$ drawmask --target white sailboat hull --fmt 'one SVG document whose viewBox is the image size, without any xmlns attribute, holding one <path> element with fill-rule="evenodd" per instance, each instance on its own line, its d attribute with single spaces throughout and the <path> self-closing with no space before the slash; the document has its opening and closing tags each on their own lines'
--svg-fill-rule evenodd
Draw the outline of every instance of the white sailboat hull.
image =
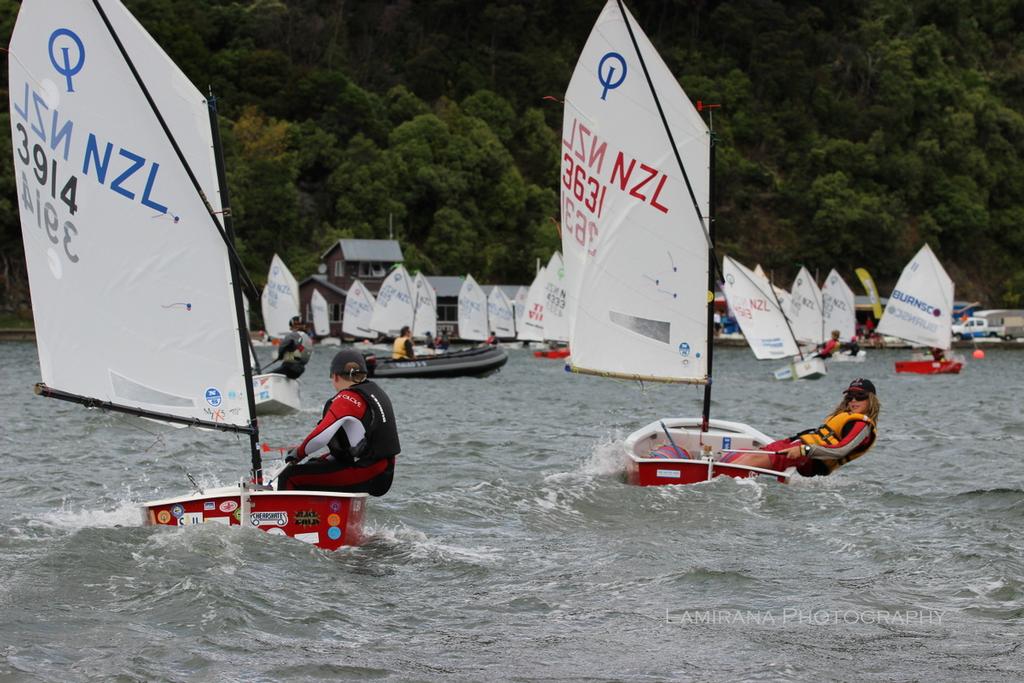
<svg viewBox="0 0 1024 683">
<path fill-rule="evenodd" d="M 774 371 L 774 376 L 776 380 L 781 380 L 819 379 L 827 374 L 825 363 L 823 359 L 819 357 L 815 357 L 802 360 L 795 360 L 788 365 Z"/>
<path fill-rule="evenodd" d="M 299 390 L 299 382 L 279 374 L 264 374 L 253 376 L 253 385 L 256 411 L 256 415 L 285 414 L 301 410 L 301 402 Z"/>
<path fill-rule="evenodd" d="M 866 351 L 860 349 L 856 354 L 838 353 L 832 355 L 831 360 L 844 363 L 861 363 L 865 361 L 866 357 Z"/>
</svg>

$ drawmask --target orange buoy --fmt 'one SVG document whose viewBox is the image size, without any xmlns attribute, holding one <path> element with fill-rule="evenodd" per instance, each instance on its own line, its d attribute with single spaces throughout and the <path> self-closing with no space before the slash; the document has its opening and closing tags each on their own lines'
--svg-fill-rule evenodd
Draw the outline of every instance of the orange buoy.
<svg viewBox="0 0 1024 683">
<path fill-rule="evenodd" d="M 981 349 L 975 349 L 972 354 L 973 358 L 978 359 L 983 359 L 985 356 L 985 352 Z"/>
</svg>

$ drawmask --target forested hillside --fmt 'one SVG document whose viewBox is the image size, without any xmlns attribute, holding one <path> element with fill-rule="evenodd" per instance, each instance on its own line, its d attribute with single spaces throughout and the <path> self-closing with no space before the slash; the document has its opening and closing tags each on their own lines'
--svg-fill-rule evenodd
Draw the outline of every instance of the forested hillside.
<svg viewBox="0 0 1024 683">
<path fill-rule="evenodd" d="M 199 87 L 211 86 L 220 101 L 229 183 L 241 252 L 252 277 L 261 283 L 272 253 L 279 252 L 299 278 L 314 272 L 322 251 L 340 237 L 388 237 L 390 222 L 411 266 L 432 275 L 472 273 L 482 282 L 530 282 L 537 257 L 545 260 L 557 246 L 560 104 L 546 97 L 561 98 L 578 54 L 602 6 L 601 0 L 251 0 L 126 0 L 138 19 Z M 1024 1 L 1019 0 L 838 0 L 818 3 L 764 0 L 629 0 L 628 5 L 692 99 L 722 104 L 713 121 L 718 137 L 719 251 L 770 269 L 785 286 L 802 263 L 823 276 L 833 266 L 851 281 L 854 266 L 868 266 L 885 292 L 922 241 L 930 242 L 957 282 L 958 294 L 995 304 L 1024 305 Z M 0 305 L 23 312 L 27 301 L 13 164 L 0 165 Z M 9 37 L 19 4 L 0 0 L 0 30 Z M 2 136 L 4 160 L 11 159 L 10 136 Z"/>
</svg>

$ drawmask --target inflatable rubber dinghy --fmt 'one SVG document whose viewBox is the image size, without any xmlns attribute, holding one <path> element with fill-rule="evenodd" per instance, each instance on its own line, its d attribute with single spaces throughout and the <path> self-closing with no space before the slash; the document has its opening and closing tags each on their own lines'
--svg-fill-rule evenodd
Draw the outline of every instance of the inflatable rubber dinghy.
<svg viewBox="0 0 1024 683">
<path fill-rule="evenodd" d="M 488 346 L 429 356 L 418 357 L 413 360 L 400 360 L 382 359 L 371 356 L 367 357 L 367 365 L 370 376 L 377 379 L 386 378 L 438 378 L 472 376 L 483 377 L 498 371 L 508 360 L 507 352 L 499 347 Z"/>
</svg>

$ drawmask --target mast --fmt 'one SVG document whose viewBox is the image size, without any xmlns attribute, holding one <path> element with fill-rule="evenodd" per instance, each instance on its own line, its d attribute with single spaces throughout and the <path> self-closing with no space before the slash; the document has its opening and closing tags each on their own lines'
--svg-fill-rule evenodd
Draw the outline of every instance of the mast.
<svg viewBox="0 0 1024 683">
<path fill-rule="evenodd" d="M 709 154 L 709 171 L 710 175 L 709 190 L 708 233 L 711 246 L 708 250 L 708 292 L 709 304 L 707 314 L 707 381 L 704 388 L 701 431 L 706 432 L 709 428 L 711 397 L 714 336 L 714 324 L 715 302 L 714 294 L 716 285 L 715 272 L 717 264 L 714 250 L 715 238 L 716 206 L 716 188 L 715 184 L 716 158 L 716 138 L 713 128 L 713 109 L 709 114 L 709 133 L 710 137 Z"/>
<path fill-rule="evenodd" d="M 252 367 L 250 361 L 251 340 L 249 334 L 239 282 L 239 271 L 234 258 L 229 258 L 231 281 L 234 298 L 240 351 L 243 365 L 246 396 L 250 419 L 250 428 L 249 432 L 251 453 L 252 475 L 257 484 L 262 484 L 262 468 L 261 455 L 258 445 L 259 440 L 258 421 L 256 417 Z M 216 100 L 211 91 L 207 99 L 218 185 L 221 197 L 222 219 L 229 245 L 233 249 L 235 238 L 220 135 Z"/>
</svg>

